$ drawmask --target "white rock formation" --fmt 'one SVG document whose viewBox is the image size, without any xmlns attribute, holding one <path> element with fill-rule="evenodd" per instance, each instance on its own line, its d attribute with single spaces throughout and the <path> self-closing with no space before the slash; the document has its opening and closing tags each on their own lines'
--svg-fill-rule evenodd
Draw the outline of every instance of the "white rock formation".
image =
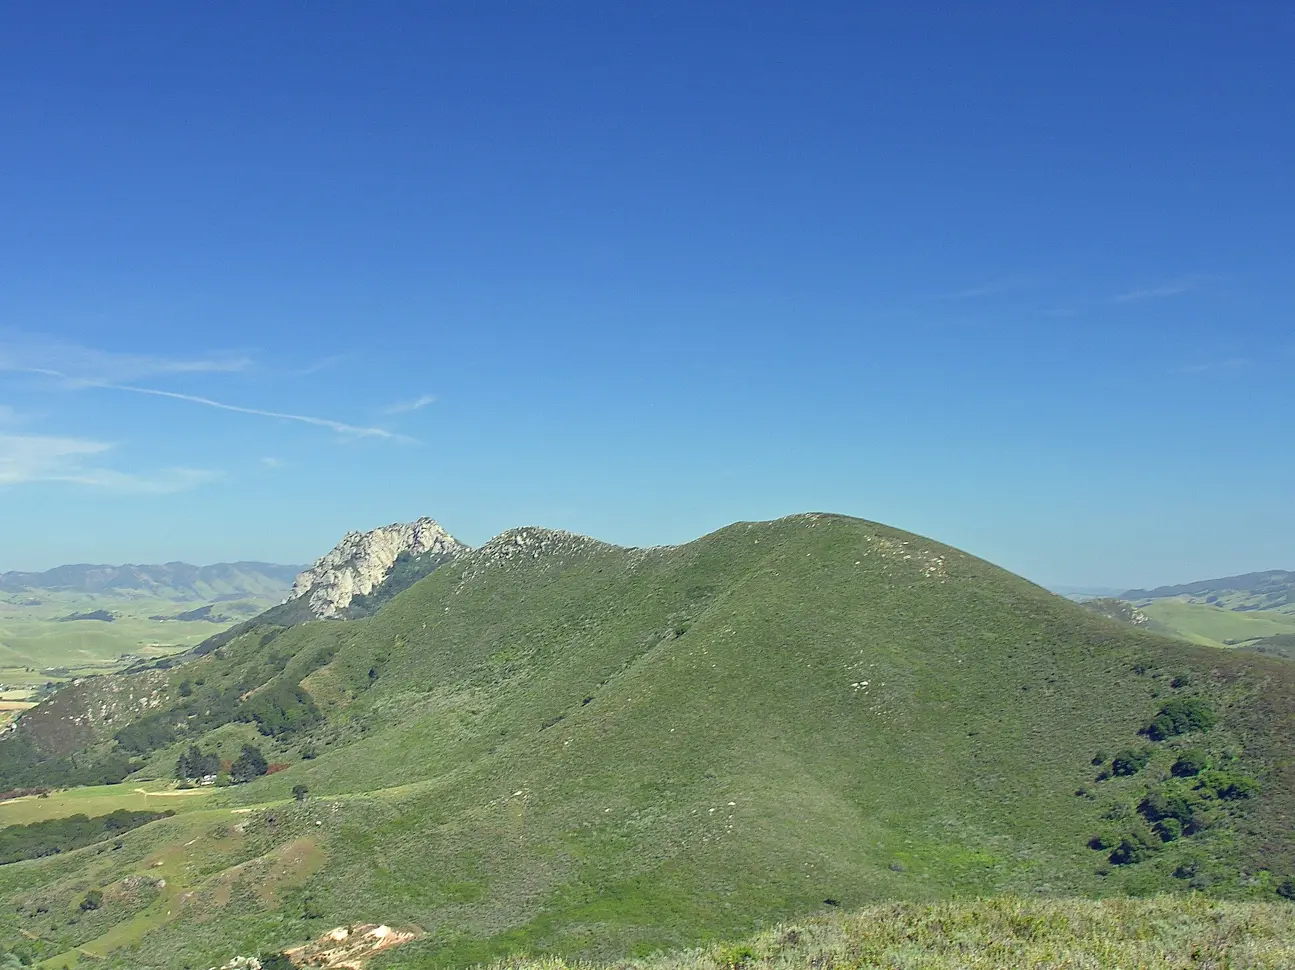
<svg viewBox="0 0 1295 970">
<path fill-rule="evenodd" d="M 385 580 L 398 556 L 407 552 L 414 555 L 427 553 L 452 557 L 468 550 L 431 518 L 421 518 L 413 523 L 388 525 L 366 533 L 352 532 L 347 534 L 336 547 L 296 578 L 289 600 L 307 596 L 311 612 L 319 618 L 337 618 L 357 596 L 366 595 Z"/>
</svg>

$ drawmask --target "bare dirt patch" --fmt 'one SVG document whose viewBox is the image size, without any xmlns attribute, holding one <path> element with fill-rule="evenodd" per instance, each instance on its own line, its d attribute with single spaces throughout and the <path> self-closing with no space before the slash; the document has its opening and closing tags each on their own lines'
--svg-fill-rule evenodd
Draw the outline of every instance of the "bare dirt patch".
<svg viewBox="0 0 1295 970">
<path fill-rule="evenodd" d="M 379 953 L 414 939 L 420 934 L 415 930 L 398 930 L 385 925 L 362 924 L 346 927 L 337 927 L 313 942 L 285 951 L 285 955 L 297 966 L 335 970 L 362 970 L 367 960 Z"/>
</svg>

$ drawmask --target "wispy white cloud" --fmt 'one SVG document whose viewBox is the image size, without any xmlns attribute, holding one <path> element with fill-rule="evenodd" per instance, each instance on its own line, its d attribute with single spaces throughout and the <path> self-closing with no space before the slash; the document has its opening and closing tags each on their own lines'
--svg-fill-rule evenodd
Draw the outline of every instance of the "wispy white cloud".
<svg viewBox="0 0 1295 970">
<path fill-rule="evenodd" d="M 173 358 L 109 352 L 67 343 L 20 336 L 0 336 L 0 370 L 63 376 L 71 375 L 84 381 L 110 383 L 128 382 L 165 374 L 233 373 L 247 370 L 251 365 L 250 359 L 240 355 L 220 355 L 191 358 Z"/>
<path fill-rule="evenodd" d="M 185 402 L 224 411 L 326 428 L 346 438 L 372 438 L 408 442 L 414 440 L 380 427 L 359 425 L 314 415 L 247 406 L 196 394 L 139 384 L 141 378 L 180 375 L 235 373 L 248 369 L 252 364 L 247 358 L 234 356 L 210 356 L 180 359 L 106 352 L 65 343 L 0 334 L 0 372 L 22 373 L 48 379 L 54 387 L 69 391 L 92 389 L 106 390 Z M 327 358 L 312 366 L 312 370 L 331 366 L 339 358 Z"/>
<path fill-rule="evenodd" d="M 92 460 L 112 450 L 111 443 L 69 436 L 0 434 L 0 487 L 35 482 L 65 482 L 136 494 L 166 494 L 190 489 L 216 476 L 212 472 L 198 469 L 170 468 L 145 475 L 122 472 L 95 464 Z"/>
<path fill-rule="evenodd" d="M 0 426 L 10 426 L 18 424 L 20 420 L 20 416 L 14 408 L 8 405 L 0 404 Z"/>
<path fill-rule="evenodd" d="M 421 409 L 435 402 L 437 398 L 433 395 L 423 395 L 411 401 L 397 403 L 382 409 L 382 414 L 391 415 L 413 412 Z"/>
<path fill-rule="evenodd" d="M 0 370 L 17 371 L 55 379 L 68 389 L 96 389 L 118 391 L 182 401 L 237 413 L 291 421 L 328 428 L 339 434 L 355 437 L 374 437 L 399 441 L 413 441 L 408 436 L 397 434 L 378 427 L 359 426 L 320 417 L 236 405 L 197 395 L 127 384 L 114 383 L 78 377 L 50 368 L 28 367 L 6 367 L 0 361 Z"/>
<path fill-rule="evenodd" d="M 285 462 L 280 459 L 273 457 L 262 457 L 259 462 L 263 468 L 270 470 L 278 469 L 285 466 Z"/>
<path fill-rule="evenodd" d="M 1157 284 L 1135 288 L 1118 294 L 1113 297 L 1114 302 L 1122 303 L 1176 296 L 1193 290 L 1215 278 L 1211 276 L 1193 275 L 1170 280 Z"/>
</svg>

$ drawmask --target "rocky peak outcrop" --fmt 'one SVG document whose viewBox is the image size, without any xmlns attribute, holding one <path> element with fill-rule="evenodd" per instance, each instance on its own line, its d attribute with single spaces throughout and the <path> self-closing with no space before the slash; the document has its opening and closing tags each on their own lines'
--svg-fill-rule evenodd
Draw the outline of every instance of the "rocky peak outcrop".
<svg viewBox="0 0 1295 970">
<path fill-rule="evenodd" d="M 403 554 L 414 556 L 430 554 L 450 559 L 469 549 L 430 518 L 421 518 L 412 523 L 387 525 L 364 533 L 350 532 L 327 554 L 296 578 L 289 600 L 306 597 L 311 614 L 321 618 L 339 618 L 356 596 L 366 596 L 386 579 L 397 559 Z"/>
</svg>

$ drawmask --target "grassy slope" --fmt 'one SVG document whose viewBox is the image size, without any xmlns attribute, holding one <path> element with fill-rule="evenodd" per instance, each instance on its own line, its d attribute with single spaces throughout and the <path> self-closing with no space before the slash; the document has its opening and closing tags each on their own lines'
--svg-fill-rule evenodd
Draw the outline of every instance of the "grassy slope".
<svg viewBox="0 0 1295 970">
<path fill-rule="evenodd" d="M 1153 629 L 1202 645 L 1218 647 L 1238 645 L 1264 637 L 1295 633 L 1295 615 L 1273 611 L 1259 611 L 1237 612 L 1215 606 L 1175 599 L 1158 599 L 1136 603 L 1137 608 L 1151 619 Z"/>
<path fill-rule="evenodd" d="M 827 916 L 772 928 L 749 940 L 617 964 L 619 970 L 824 970 L 865 967 L 918 968 L 925 970 L 1000 970 L 1005 967 L 1038 970 L 1137 968 L 1144 970 L 1186 970 L 1203 966 L 1229 967 L 1235 970 L 1279 970 L 1295 965 L 1295 908 L 1289 905 L 1220 903 L 1197 898 L 1161 897 L 1145 900 L 1047 900 L 1012 898 L 930 905 L 890 904 L 842 916 Z M 493 970 L 596 970 L 597 965 L 550 960 L 498 963 Z"/>
<path fill-rule="evenodd" d="M 0 802 L 0 826 L 21 825 L 79 814 L 91 816 L 105 815 L 121 809 L 132 811 L 184 811 L 202 803 L 214 790 L 209 787 L 175 791 L 166 786 L 130 784 L 83 787 L 52 793 L 44 797 L 28 796 Z"/>
<path fill-rule="evenodd" d="M 296 627 L 262 648 L 251 634 L 169 676 L 228 678 L 274 652 L 296 681 L 323 644 L 336 643 L 337 658 L 304 681 L 330 719 L 318 733 L 323 755 L 253 784 L 208 795 L 209 807 L 127 834 L 122 853 L 76 853 L 0 869 L 0 931 L 36 928 L 61 948 L 134 927 L 111 957 L 123 967 L 201 966 L 318 934 L 321 924 L 373 921 L 421 926 L 427 935 L 385 958 L 391 966 L 480 961 L 518 949 L 611 957 L 746 933 L 756 922 L 814 912 L 830 897 L 850 907 L 890 898 L 928 899 L 1002 892 L 1072 894 L 1157 891 L 1177 884 L 1169 873 L 1193 855 L 1224 892 L 1271 893 L 1272 878 L 1295 868 L 1292 841 L 1292 670 L 1283 660 L 1199 650 L 1117 625 L 958 551 L 870 523 L 831 517 L 798 517 L 773 523 L 739 524 L 679 549 L 638 552 L 557 538 L 542 558 L 503 543 L 437 571 L 367 620 Z M 1170 846 L 1155 860 L 1098 876 L 1099 856 L 1084 845 L 1112 804 L 1133 804 L 1174 758 L 1166 744 L 1143 775 L 1093 784 L 1092 752 L 1127 746 L 1183 674 L 1224 716 L 1203 744 L 1245 753 L 1265 788 L 1234 825 Z M 111 913 L 76 916 L 75 894 L 142 869 L 151 853 L 190 842 L 183 870 L 188 902 L 148 919 L 123 905 L 115 932 Z M 314 860 L 309 874 L 265 895 L 240 876 L 294 845 Z M 244 836 L 220 834 L 231 809 L 274 803 L 249 814 Z M 63 915 L 47 931 L 32 911 L 39 897 Z M 289 789 L 303 782 L 313 793 L 304 805 L 290 804 Z M 322 919 L 300 919 L 307 893 Z"/>
</svg>

